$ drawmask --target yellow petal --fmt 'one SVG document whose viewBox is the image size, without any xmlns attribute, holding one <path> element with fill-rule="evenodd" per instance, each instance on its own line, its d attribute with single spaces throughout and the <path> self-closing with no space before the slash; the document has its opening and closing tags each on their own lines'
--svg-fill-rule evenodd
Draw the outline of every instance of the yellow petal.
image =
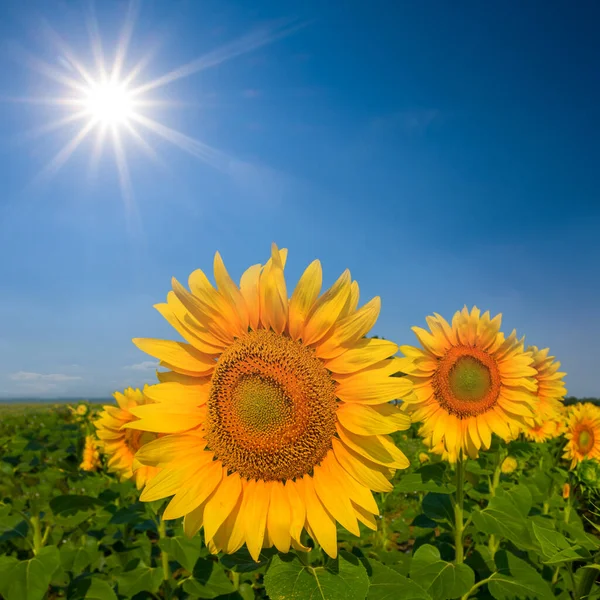
<svg viewBox="0 0 600 600">
<path fill-rule="evenodd" d="M 288 312 L 288 300 L 285 280 L 281 258 L 276 246 L 273 243 L 272 250 L 272 256 L 270 261 L 265 267 L 260 278 L 260 308 L 261 322 L 267 330 L 270 326 L 276 333 L 281 334 L 284 330 L 287 324 Z"/>
<path fill-rule="evenodd" d="M 165 319 L 182 337 L 199 351 L 203 353 L 215 355 L 221 352 L 223 347 L 221 343 L 207 330 L 198 324 L 197 326 L 187 325 L 176 315 L 171 306 L 167 303 L 160 303 L 153 306 Z M 173 292 L 169 292 L 172 296 L 178 302 Z M 205 340 L 210 340 L 211 344 Z M 184 313 L 186 312 L 183 306 Z"/>
<path fill-rule="evenodd" d="M 331 450 L 323 462 L 326 462 L 329 469 L 335 476 L 342 486 L 344 492 L 348 495 L 352 502 L 360 506 L 366 510 L 374 514 L 379 514 L 379 509 L 370 489 L 361 484 L 344 469 L 337 460 L 334 453 Z"/>
<path fill-rule="evenodd" d="M 175 433 L 184 432 L 197 427 L 206 420 L 206 411 L 205 407 L 198 408 L 190 407 L 181 408 L 181 405 L 176 405 L 170 409 L 168 405 L 162 404 L 150 404 L 131 409 L 131 411 L 138 419 L 125 424 L 123 429 L 133 429 L 161 433 Z"/>
<path fill-rule="evenodd" d="M 190 479 L 186 484 L 184 488 L 178 491 L 167 506 L 163 514 L 165 520 L 175 519 L 181 517 L 195 509 L 207 499 L 215 489 L 221 480 L 223 468 L 220 461 L 214 461 L 192 473 Z"/>
<path fill-rule="evenodd" d="M 248 310 L 244 298 L 236 284 L 232 280 L 227 271 L 220 254 L 216 252 L 214 260 L 214 274 L 218 290 L 223 297 L 227 299 L 234 309 L 239 319 L 242 330 L 248 330 L 249 320 Z"/>
<path fill-rule="evenodd" d="M 204 514 L 205 528 L 205 537 L 209 539 L 213 538 L 218 529 L 224 522 L 234 508 L 242 491 L 242 487 L 240 477 L 238 473 L 232 473 L 228 478 L 224 468 L 221 482 L 212 497 L 207 501 Z"/>
<path fill-rule="evenodd" d="M 258 329 L 260 317 L 260 308 L 259 285 L 260 275 L 262 267 L 260 264 L 255 264 L 247 269 L 243 274 L 240 281 L 240 291 L 245 301 L 247 308 L 250 327 L 254 330 Z"/>
<path fill-rule="evenodd" d="M 339 403 L 336 413 L 338 419 L 345 429 L 360 435 L 389 434 L 399 430 L 405 430 L 409 428 L 411 423 L 410 416 L 391 404 L 384 404 L 372 406 L 354 403 Z"/>
<path fill-rule="evenodd" d="M 366 486 L 372 490 L 382 492 L 387 492 L 392 491 L 393 487 L 387 478 L 377 469 L 375 465 L 368 465 L 361 456 L 346 447 L 338 439 L 332 438 L 332 444 L 336 459 L 344 469 L 362 485 Z"/>
<path fill-rule="evenodd" d="M 185 385 L 178 382 L 168 382 L 147 386 L 144 391 L 144 395 L 155 402 L 160 403 L 175 403 L 182 405 L 199 406 L 207 402 L 209 395 L 211 386 L 211 382 L 210 378 L 195 378 L 194 384 L 190 385 Z"/>
<path fill-rule="evenodd" d="M 301 494 L 298 488 L 302 486 L 302 480 L 297 480 L 296 482 L 288 480 L 285 485 L 285 489 L 290 506 L 291 513 L 290 516 L 290 533 L 293 539 L 300 540 L 302 530 L 304 526 L 306 517 L 306 508 Z"/>
<path fill-rule="evenodd" d="M 244 542 L 243 531 L 243 514 L 241 510 L 244 502 L 243 498 L 244 480 L 241 480 L 242 486 L 242 491 L 237 500 L 236 504 L 224 522 L 213 537 L 213 541 L 216 547 L 230 554 L 235 552 L 241 548 Z"/>
<path fill-rule="evenodd" d="M 324 359 L 336 357 L 366 335 L 376 322 L 380 311 L 381 302 L 379 297 L 375 297 L 357 311 L 338 321 L 333 328 L 330 336 L 320 343 L 316 349 L 317 356 Z"/>
<path fill-rule="evenodd" d="M 133 338 L 133 343 L 143 351 L 152 356 L 166 362 L 175 367 L 180 368 L 188 372 L 200 375 L 204 375 L 212 372 L 216 364 L 214 358 L 201 353 L 194 348 L 189 344 L 174 341 L 145 338 Z"/>
<path fill-rule="evenodd" d="M 350 292 L 346 303 L 340 314 L 340 320 L 354 313 L 358 306 L 360 292 L 358 283 L 355 281 L 351 281 Z"/>
<path fill-rule="evenodd" d="M 291 518 L 291 510 L 290 505 L 286 491 L 282 482 L 274 481 L 271 484 L 271 493 L 269 509 L 267 520 L 267 529 L 273 543 L 279 551 L 285 553 L 289 552 L 291 540 L 290 532 Z"/>
<path fill-rule="evenodd" d="M 212 453 L 208 452 L 203 452 L 206 446 L 206 442 L 200 435 L 187 435 L 168 435 L 149 442 L 143 445 L 136 453 L 136 458 L 140 463 L 151 466 L 156 466 L 165 465 L 171 462 L 177 463 L 181 461 L 183 457 L 187 456 L 193 453 L 197 454 L 199 460 L 212 460 Z"/>
<path fill-rule="evenodd" d="M 369 512 L 360 506 L 353 503 L 353 507 L 355 512 L 356 518 L 371 530 L 376 531 L 377 529 L 377 525 L 376 520 L 372 513 Z"/>
<path fill-rule="evenodd" d="M 412 390 L 412 383 L 405 377 L 385 377 L 371 380 L 361 377 L 352 377 L 337 385 L 336 392 L 337 397 L 345 402 L 354 402 L 364 404 L 383 404 L 397 399 L 401 399 Z"/>
<path fill-rule="evenodd" d="M 263 544 L 270 497 L 270 493 L 269 484 L 265 484 L 262 480 L 256 481 L 252 480 L 248 482 L 245 492 L 247 497 L 245 509 L 245 516 L 246 520 L 244 529 L 247 548 L 254 561 L 258 561 Z"/>
<path fill-rule="evenodd" d="M 300 279 L 293 293 L 289 303 L 289 333 L 291 338 L 295 340 L 302 338 L 304 331 L 304 325 L 309 314 L 319 294 L 322 284 L 322 268 L 319 260 L 315 260 L 306 269 Z"/>
<path fill-rule="evenodd" d="M 307 521 L 317 541 L 325 552 L 332 558 L 337 558 L 337 534 L 335 520 L 322 504 L 315 491 L 311 476 L 305 475 L 303 479 L 306 508 Z"/>
<path fill-rule="evenodd" d="M 206 501 L 184 516 L 183 524 L 184 534 L 188 537 L 193 537 L 202 527 L 204 523 L 204 513 L 206 505 Z"/>
<path fill-rule="evenodd" d="M 347 374 L 354 373 L 360 370 L 373 365 L 394 355 L 398 350 L 398 346 L 392 342 L 373 338 L 365 338 L 354 342 L 353 347 L 334 358 L 324 361 L 327 369 L 335 373 L 342 374 Z M 317 355 L 320 353 L 317 348 Z"/>
<path fill-rule="evenodd" d="M 348 497 L 344 492 L 342 485 L 328 467 L 327 461 L 323 461 L 323 463 L 314 467 L 313 472 L 313 485 L 318 497 L 321 501 L 327 511 L 346 529 L 358 537 L 360 532 L 352 506 Z"/>
<path fill-rule="evenodd" d="M 364 436 L 355 434 L 345 429 L 338 423 L 336 427 L 339 436 L 347 447 L 371 461 L 393 469 L 403 469 L 408 467 L 410 463 L 406 456 L 397 448 L 389 436 L 381 435 L 372 435 Z"/>
<path fill-rule="evenodd" d="M 315 303 L 305 326 L 303 341 L 306 345 L 316 343 L 326 335 L 338 319 L 350 292 L 350 273 L 347 269 L 339 278 L 330 289 L 325 292 Z"/>
</svg>

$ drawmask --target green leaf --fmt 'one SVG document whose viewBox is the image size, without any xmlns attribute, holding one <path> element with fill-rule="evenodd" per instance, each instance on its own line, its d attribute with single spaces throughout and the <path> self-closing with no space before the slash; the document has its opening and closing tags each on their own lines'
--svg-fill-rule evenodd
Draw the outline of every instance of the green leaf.
<svg viewBox="0 0 600 600">
<path fill-rule="evenodd" d="M 143 504 L 139 502 L 134 503 L 134 504 L 120 508 L 113 514 L 109 522 L 111 524 L 130 524 L 144 520 L 141 518 L 145 513 L 145 508 Z"/>
<path fill-rule="evenodd" d="M 445 521 L 449 523 L 454 523 L 454 509 L 449 495 L 430 492 L 423 498 L 422 507 L 423 513 L 430 519 L 434 521 Z"/>
<path fill-rule="evenodd" d="M 472 569 L 466 564 L 455 564 L 442 560 L 438 548 L 426 544 L 419 547 L 413 557 L 410 570 L 410 578 L 424 586 L 434 600 L 444 600 L 459 597 L 468 592 L 474 583 L 475 575 Z"/>
<path fill-rule="evenodd" d="M 63 495 L 52 498 L 49 502 L 50 508 L 55 516 L 67 516 L 74 515 L 80 511 L 88 511 L 104 504 L 102 501 L 90 496 L 78 495 Z"/>
<path fill-rule="evenodd" d="M 132 596 L 140 592 L 145 591 L 153 593 L 157 592 L 163 580 L 163 571 L 162 567 L 154 568 L 149 567 L 140 561 L 136 568 L 121 574 L 116 577 L 119 593 L 128 596 Z"/>
<path fill-rule="evenodd" d="M 330 559 L 321 567 L 304 566 L 297 556 L 291 554 L 274 556 L 263 581 L 270 600 L 365 600 L 369 587 L 369 580 L 366 570 L 357 557 L 345 552 L 341 552 L 336 560 Z"/>
<path fill-rule="evenodd" d="M 528 487 L 524 485 L 517 485 L 508 490 L 497 490 L 497 496 L 507 496 L 523 517 L 527 517 L 531 509 L 533 500 L 531 493 Z"/>
<path fill-rule="evenodd" d="M 68 590 L 68 596 L 69 600 L 117 600 L 117 596 L 109 583 L 101 579 L 94 577 L 84 577 L 73 581 Z"/>
<path fill-rule="evenodd" d="M 169 554 L 169 558 L 176 560 L 179 564 L 187 570 L 192 572 L 196 563 L 201 554 L 201 544 L 199 538 L 188 538 L 184 536 L 175 536 L 177 537 L 164 538 L 159 541 L 159 545 L 161 549 Z"/>
<path fill-rule="evenodd" d="M 376 561 L 370 560 L 369 563 L 371 570 L 369 577 L 370 584 L 367 596 L 367 600 L 396 600 L 401 597 L 404 600 L 431 600 L 431 596 L 419 585 L 414 581 L 400 574 L 396 571 Z"/>
<path fill-rule="evenodd" d="M 540 545 L 545 559 L 544 564 L 555 564 L 577 560 L 581 560 L 581 547 L 578 545 L 572 545 L 567 538 L 557 531 L 540 526 L 536 522 L 532 522 L 532 527 L 534 534 Z"/>
<path fill-rule="evenodd" d="M 26 561 L 18 561 L 14 560 L 9 562 L 5 560 L 0 563 L 0 594 L 7 600 L 41 600 L 45 595 L 53 575 L 60 563 L 59 552 L 55 546 L 42 548 L 34 558 Z M 1 557 L 5 559 L 13 557 Z M 10 564 L 11 568 L 5 568 Z"/>
<path fill-rule="evenodd" d="M 497 552 L 495 557 L 497 572 L 491 575 L 488 587 L 490 594 L 497 600 L 553 600 L 554 595 L 549 585 L 535 569 L 521 559 L 508 552 L 502 550 Z"/>
<path fill-rule="evenodd" d="M 496 535 L 508 539 L 520 547 L 531 548 L 531 538 L 527 526 L 527 521 L 522 512 L 522 507 L 520 508 L 513 502 L 513 498 L 507 495 L 498 495 L 492 497 L 487 507 L 482 510 L 474 510 L 472 514 L 472 519 L 475 526 L 483 533 Z"/>
<path fill-rule="evenodd" d="M 225 594 L 232 594 L 235 590 L 234 586 L 220 563 L 209 558 L 202 558 L 197 560 L 193 569 L 193 578 L 188 579 L 184 582 L 183 587 L 186 592 L 196 597 L 207 599 L 212 599 Z"/>
<path fill-rule="evenodd" d="M 403 475 L 400 481 L 395 484 L 395 491 L 404 493 L 419 492 L 435 492 L 443 494 L 452 494 L 457 488 L 452 484 L 444 481 L 444 476 L 446 468 L 446 464 L 441 462 L 422 466 L 413 473 Z"/>
<path fill-rule="evenodd" d="M 62 566 L 65 570 L 70 571 L 75 575 L 79 574 L 95 561 L 99 557 L 98 542 L 95 538 L 89 537 L 85 537 L 82 544 L 76 544 L 72 541 L 68 541 L 60 547 L 60 558 Z"/>
<path fill-rule="evenodd" d="M 270 559 L 277 553 L 277 549 L 262 549 L 257 562 L 251 557 L 246 547 L 244 547 L 235 553 L 230 555 L 224 555 L 220 558 L 220 562 L 225 568 L 241 573 L 253 572 L 262 567 L 266 566 Z"/>
</svg>

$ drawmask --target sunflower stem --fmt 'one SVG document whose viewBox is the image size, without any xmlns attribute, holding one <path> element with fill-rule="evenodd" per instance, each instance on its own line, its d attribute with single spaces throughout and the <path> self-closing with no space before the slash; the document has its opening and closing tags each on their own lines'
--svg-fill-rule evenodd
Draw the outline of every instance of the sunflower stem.
<svg viewBox="0 0 600 600">
<path fill-rule="evenodd" d="M 161 557 L 163 572 L 163 579 L 166 583 L 170 578 L 170 574 L 169 557 L 168 553 L 161 548 Z M 160 540 L 167 538 L 166 529 L 166 524 L 163 518 L 159 516 L 158 521 L 158 531 Z"/>
<path fill-rule="evenodd" d="M 455 522 L 454 526 L 455 540 L 455 564 L 461 564 L 464 559 L 463 535 L 464 533 L 463 507 L 464 501 L 464 461 L 461 453 L 457 461 L 455 471 L 456 497 L 455 495 L 454 510 Z"/>
<path fill-rule="evenodd" d="M 33 551 L 36 556 L 43 546 L 41 527 L 39 516 L 36 515 L 31 517 L 30 522 L 32 526 L 33 532 Z"/>
</svg>

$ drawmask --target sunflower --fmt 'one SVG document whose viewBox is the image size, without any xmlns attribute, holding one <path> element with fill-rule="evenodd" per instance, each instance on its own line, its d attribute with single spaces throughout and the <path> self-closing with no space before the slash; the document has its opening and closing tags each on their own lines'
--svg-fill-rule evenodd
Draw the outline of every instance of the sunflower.
<svg viewBox="0 0 600 600">
<path fill-rule="evenodd" d="M 145 488 L 140 498 L 147 502 L 174 495 L 164 512 L 164 519 L 184 518 L 184 531 L 191 537 L 203 527 L 205 540 L 212 552 L 233 553 L 245 544 L 253 558 L 258 559 L 261 548 L 274 546 L 282 552 L 303 547 L 300 536 L 303 529 L 333 558 L 337 555 L 336 521 L 357 536 L 360 522 L 375 530 L 378 510 L 371 491 L 391 491 L 390 479 L 396 469 L 406 468 L 409 462 L 387 434 L 410 427 L 410 418 L 389 402 L 410 392 L 412 383 L 405 377 L 390 377 L 400 371 L 396 345 L 389 341 L 364 337 L 376 321 L 381 306 L 378 296 L 358 309 L 359 289 L 346 270 L 330 289 L 319 295 L 323 277 L 318 259 L 309 265 L 289 299 L 283 271 L 287 253 L 273 245 L 269 262 L 252 266 L 242 275 L 239 287 L 232 281 L 218 252 L 214 261 L 215 288 L 200 269 L 189 276 L 189 292 L 175 280 L 166 302 L 155 307 L 188 343 L 138 338 L 133 342 L 171 371 L 159 374 L 160 382 L 144 391 L 156 403 L 131 410 L 141 419 L 124 427 L 170 434 L 143 447 L 136 456 L 141 463 L 161 467 L 161 471 Z"/>
<path fill-rule="evenodd" d="M 145 444 L 157 438 L 157 434 L 129 429 L 122 429 L 123 425 L 137 419 L 131 411 L 135 407 L 142 405 L 150 401 L 139 389 L 126 388 L 123 393 L 116 392 L 114 396 L 119 406 L 105 406 L 95 423 L 98 438 L 103 441 L 103 451 L 110 457 L 108 463 L 109 470 L 119 474 L 122 479 L 134 479 L 138 490 L 157 473 L 158 469 L 154 467 L 137 464 L 134 457 L 137 450 Z"/>
<path fill-rule="evenodd" d="M 480 449 L 489 449 L 493 432 L 506 441 L 514 438 L 524 426 L 525 420 L 534 416 L 537 385 L 534 377 L 537 372 L 532 366 L 533 358 L 523 350 L 523 340 L 517 340 L 515 331 L 507 338 L 500 332 L 501 314 L 490 320 L 489 311 L 482 315 L 475 306 L 470 313 L 465 306 L 462 311 L 455 314 L 451 326 L 440 315 L 426 318 L 431 332 L 418 327 L 412 328 L 423 347 L 402 346 L 401 350 L 405 356 L 402 363 L 403 370 L 413 382 L 415 390 L 404 399 L 403 408 L 411 413 L 413 420 L 422 422 L 419 432 L 429 447 L 445 459 L 454 462 L 463 454 L 476 458 Z"/>
<path fill-rule="evenodd" d="M 80 468 L 85 471 L 94 471 L 101 465 L 97 439 L 92 436 L 87 435 L 85 439 L 83 458 Z"/>
<path fill-rule="evenodd" d="M 567 439 L 567 443 L 565 447 L 563 457 L 571 460 L 571 467 L 572 469 L 580 462 L 586 459 L 591 459 L 600 460 L 600 408 L 591 403 L 580 403 L 572 406 L 565 436 Z"/>
<path fill-rule="evenodd" d="M 503 474 L 510 474 L 514 472 L 518 467 L 518 463 L 516 459 L 512 456 L 507 456 L 502 463 L 500 469 Z"/>
<path fill-rule="evenodd" d="M 538 386 L 536 394 L 537 400 L 534 417 L 537 423 L 544 423 L 547 419 L 556 420 L 558 415 L 560 415 L 563 406 L 563 399 L 567 392 L 563 379 L 566 373 L 557 371 L 560 367 L 560 362 L 556 361 L 553 356 L 548 356 L 549 350 L 548 348 L 540 350 L 535 346 L 530 346 L 525 350 L 533 357 L 533 362 L 531 366 L 537 371 L 535 376 Z"/>
<path fill-rule="evenodd" d="M 541 443 L 560 436 L 566 429 L 564 424 L 559 418 L 549 419 L 541 423 L 535 423 L 532 425 L 525 425 L 524 434 L 527 439 L 536 442 Z"/>
</svg>

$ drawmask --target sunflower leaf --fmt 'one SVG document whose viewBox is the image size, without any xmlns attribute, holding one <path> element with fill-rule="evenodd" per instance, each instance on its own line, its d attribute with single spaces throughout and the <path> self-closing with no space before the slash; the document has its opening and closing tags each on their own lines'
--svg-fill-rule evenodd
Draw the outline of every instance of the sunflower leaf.
<svg viewBox="0 0 600 600">
<path fill-rule="evenodd" d="M 326 561 L 325 566 L 315 567 L 303 565 L 298 557 L 291 554 L 274 556 L 264 579 L 265 587 L 270 600 L 302 600 L 309 598 L 316 600 L 364 600 L 367 595 L 369 587 L 369 579 L 366 570 L 357 557 L 345 552 L 340 552 L 339 558 Z"/>
<path fill-rule="evenodd" d="M 438 548 L 424 543 L 414 554 L 410 569 L 410 576 L 412 580 L 422 582 L 426 590 L 434 600 L 446 600 L 462 596 L 470 590 L 475 580 L 475 573 L 467 564 L 456 564 L 448 562 L 442 559 Z"/>
<path fill-rule="evenodd" d="M 44 597 L 53 575 L 59 566 L 60 562 L 58 547 L 43 547 L 34 558 L 24 561 L 18 561 L 12 557 L 0 557 L 0 594 L 7 600 L 40 600 Z"/>
<path fill-rule="evenodd" d="M 536 570 L 523 560 L 508 552 L 502 550 L 497 552 L 495 557 L 497 572 L 492 574 L 489 579 L 488 588 L 491 595 L 497 600 L 551 600 L 554 595 L 549 585 Z"/>
<path fill-rule="evenodd" d="M 405 600 L 431 600 L 431 596 L 419 585 L 414 581 L 402 575 L 395 570 L 385 566 L 378 561 L 370 560 L 369 564 L 371 571 L 369 575 L 370 586 L 368 591 L 367 600 L 395 600 L 398 598 Z"/>
<path fill-rule="evenodd" d="M 193 577 L 185 581 L 183 585 L 183 590 L 195 597 L 206 599 L 212 599 L 224 595 L 233 593 L 235 590 L 233 583 L 228 577 L 220 563 L 214 560 L 207 558 L 199 558 L 193 569 Z"/>
<path fill-rule="evenodd" d="M 431 464 L 422 466 L 413 473 L 403 475 L 401 479 L 395 486 L 395 491 L 404 493 L 417 492 L 434 492 L 442 494 L 452 494 L 457 488 L 452 484 L 444 481 L 444 476 L 446 469 L 446 463 L 439 463 Z"/>
</svg>

